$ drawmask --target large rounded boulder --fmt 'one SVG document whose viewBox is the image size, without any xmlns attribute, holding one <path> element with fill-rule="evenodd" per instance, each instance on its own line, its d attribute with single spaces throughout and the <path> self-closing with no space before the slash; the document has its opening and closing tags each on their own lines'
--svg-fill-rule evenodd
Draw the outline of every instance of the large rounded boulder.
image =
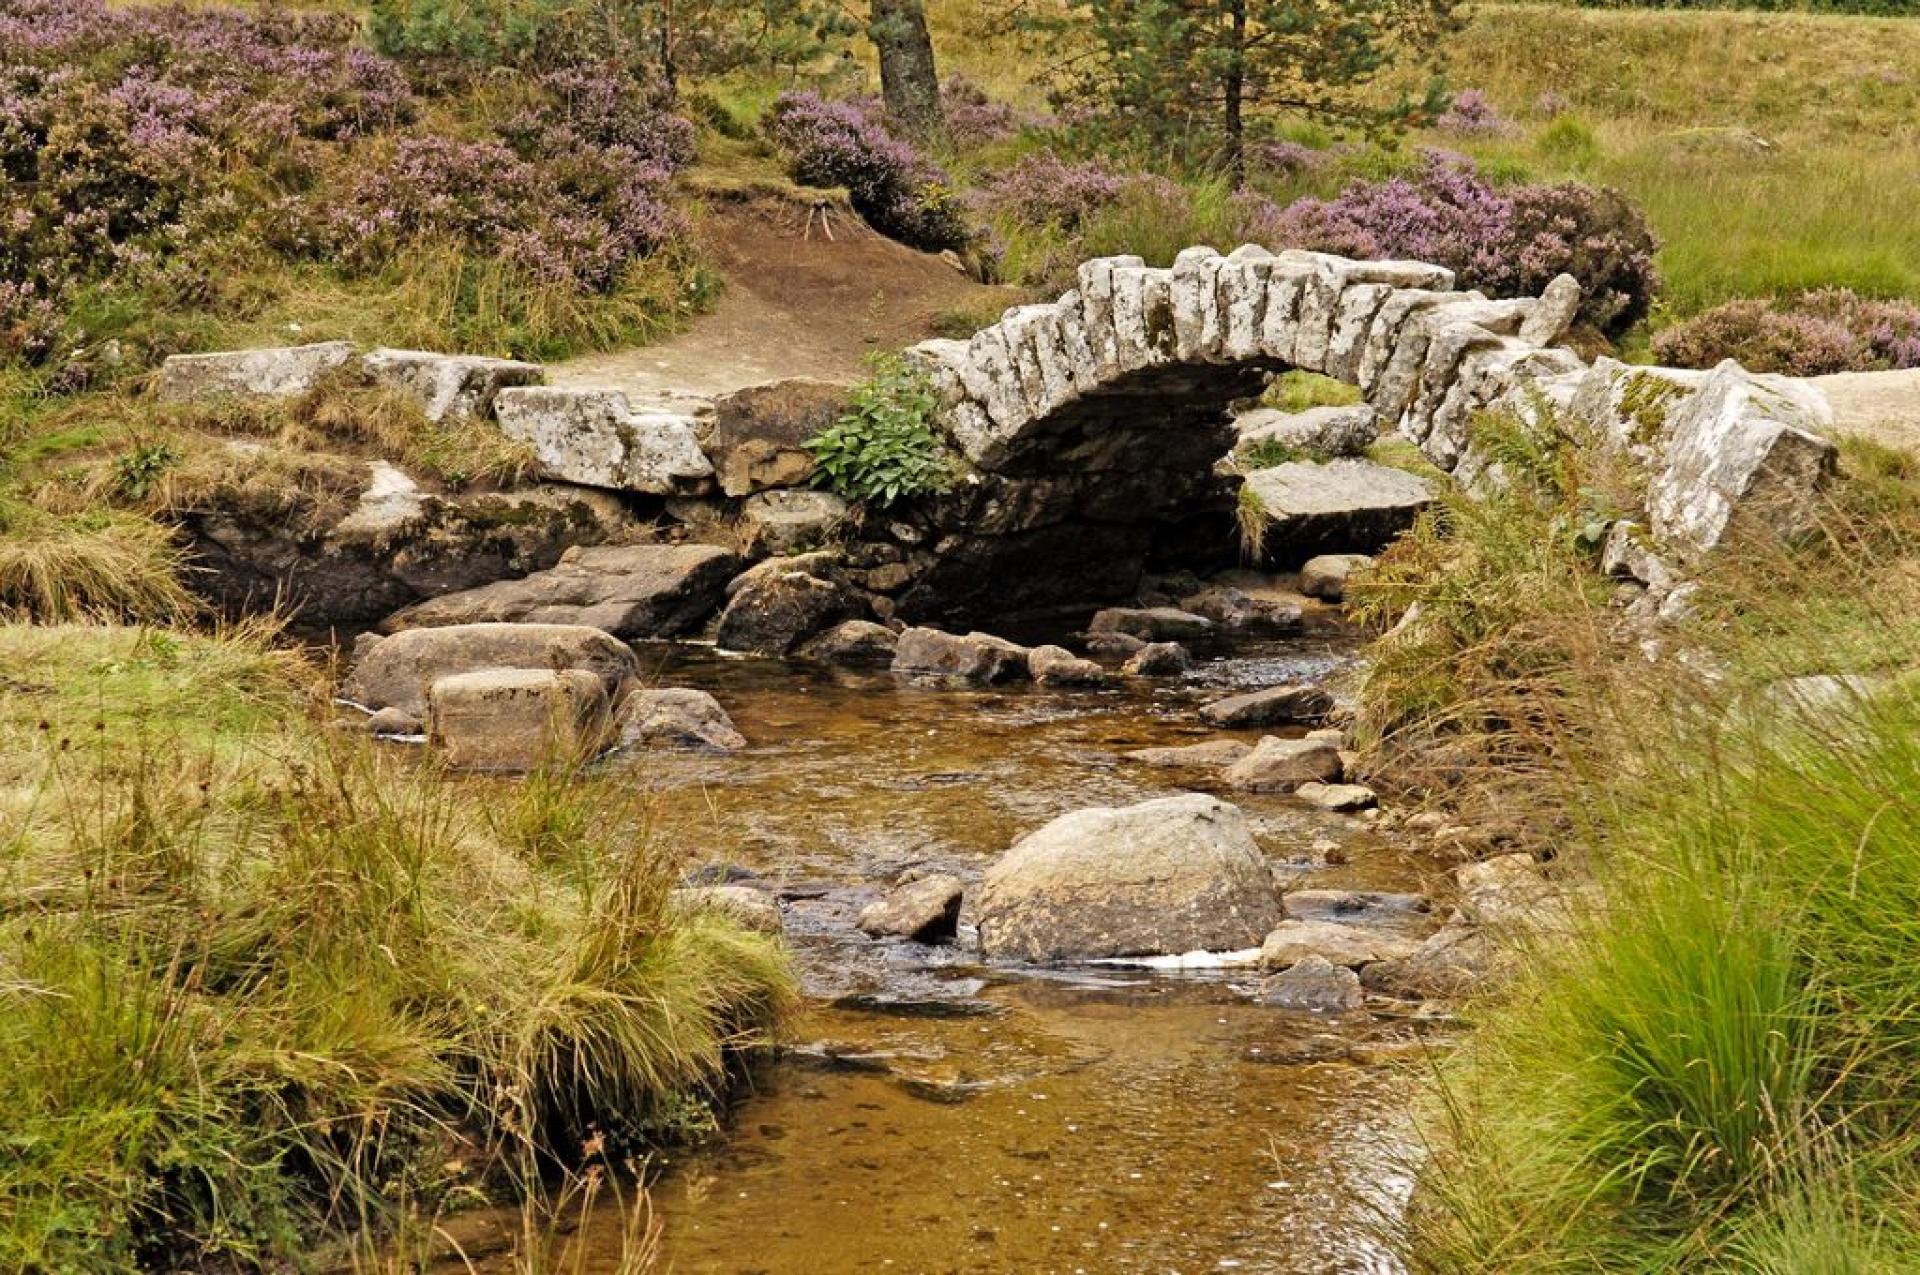
<svg viewBox="0 0 1920 1275">
<path fill-rule="evenodd" d="M 1040 962 L 1257 948 L 1284 917 L 1272 874 L 1239 808 L 1208 795 L 1185 794 L 1122 808 L 1091 808 L 1062 816 L 1019 841 L 985 873 L 974 911 L 983 952 L 990 957 Z"/>
</svg>

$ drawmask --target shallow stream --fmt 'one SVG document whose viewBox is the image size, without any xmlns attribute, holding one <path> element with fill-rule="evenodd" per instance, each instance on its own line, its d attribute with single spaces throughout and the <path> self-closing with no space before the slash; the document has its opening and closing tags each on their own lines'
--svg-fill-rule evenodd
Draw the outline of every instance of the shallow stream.
<svg viewBox="0 0 1920 1275">
<path fill-rule="evenodd" d="M 1124 761 L 1126 750 L 1218 737 L 1193 715 L 1197 704 L 1234 690 L 1326 676 L 1347 660 L 1337 632 L 1205 652 L 1188 677 L 1099 690 L 943 689 L 904 685 L 887 675 L 723 657 L 701 646 L 641 647 L 650 682 L 713 691 L 753 746 L 734 755 L 651 752 L 615 762 L 609 778 L 642 786 L 657 800 L 657 829 L 697 863 L 753 874 L 778 893 L 811 1004 L 789 1049 L 759 1069 L 717 1138 L 659 1162 L 651 1200 L 662 1227 L 662 1270 L 750 1275 L 835 1275 L 840 1272 L 1387 1272 L 1399 1269 L 1374 1236 L 1379 1215 L 1405 1196 L 1404 1069 L 1439 1037 L 1408 1010 L 1379 1009 L 1332 1018 L 1256 1006 L 1245 996 L 1253 971 L 1159 973 L 1110 967 L 1051 970 L 983 965 L 964 943 L 942 947 L 866 939 L 853 925 L 858 912 L 909 867 L 952 871 L 971 882 L 1019 836 L 1072 809 L 1133 802 L 1207 786 L 1210 776 Z M 1424 890 L 1434 883 L 1358 819 L 1311 810 L 1290 797 L 1235 797 L 1288 885 Z M 625 1220 L 611 1207 L 585 1222 L 586 1271 L 615 1271 Z"/>
</svg>

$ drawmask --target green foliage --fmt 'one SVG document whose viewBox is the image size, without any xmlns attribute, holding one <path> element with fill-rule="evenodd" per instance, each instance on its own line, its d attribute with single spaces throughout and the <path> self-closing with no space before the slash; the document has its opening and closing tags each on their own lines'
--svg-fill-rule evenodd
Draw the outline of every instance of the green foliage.
<svg viewBox="0 0 1920 1275">
<path fill-rule="evenodd" d="M 1541 130 L 1534 147 L 1546 162 L 1577 172 L 1589 171 L 1601 159 L 1602 152 L 1598 139 L 1592 127 L 1578 116 L 1563 112 L 1554 118 Z"/>
<path fill-rule="evenodd" d="M 684 75 L 713 76 L 746 66 L 790 66 L 817 57 L 823 42 L 849 35 L 856 27 L 837 6 L 817 0 L 757 0 L 744 4 L 718 0 L 643 0 L 639 4 L 606 0 L 372 0 L 368 29 L 377 49 L 393 57 L 536 69 L 567 61 L 616 62 L 645 72 L 670 85 Z"/>
<path fill-rule="evenodd" d="M 1243 469 L 1254 470 L 1269 468 L 1292 462 L 1313 459 L 1306 451 L 1275 439 L 1262 439 L 1246 446 L 1237 453 L 1236 460 Z"/>
<path fill-rule="evenodd" d="M 957 476 L 957 463 L 934 424 L 939 400 L 930 374 L 894 355 L 873 358 L 870 377 L 855 391 L 849 412 L 804 444 L 818 462 L 815 483 L 851 500 L 885 506 L 902 499 L 939 494 L 951 488 Z"/>
<path fill-rule="evenodd" d="M 115 487 L 126 498 L 137 501 L 145 499 L 165 473 L 177 466 L 182 458 L 178 450 L 165 441 L 137 444 L 116 458 L 113 463 L 113 476 Z"/>
<path fill-rule="evenodd" d="M 1741 9 L 1771 12 L 1798 12 L 1870 15 L 1889 17 L 1909 17 L 1915 14 L 1913 0 L 1574 0 L 1583 7 L 1605 9 L 1632 8 L 1688 10 L 1693 9 Z"/>
<path fill-rule="evenodd" d="M 1377 132 L 1431 115 L 1444 104 L 1438 82 L 1420 99 L 1405 98 L 1384 104 L 1366 89 L 1401 56 L 1437 70 L 1442 36 L 1456 28 L 1453 0 L 1360 0 L 1335 6 L 1309 6 L 1265 0 L 1199 4 L 1178 0 L 1075 0 L 1029 16 L 1028 24 L 1054 41 L 1063 54 L 1062 99 L 1091 110 L 1089 131 L 1158 152 L 1191 169 L 1221 161 L 1238 174 L 1244 162 L 1243 141 L 1251 129 L 1271 128 L 1276 117 L 1325 122 Z"/>
</svg>

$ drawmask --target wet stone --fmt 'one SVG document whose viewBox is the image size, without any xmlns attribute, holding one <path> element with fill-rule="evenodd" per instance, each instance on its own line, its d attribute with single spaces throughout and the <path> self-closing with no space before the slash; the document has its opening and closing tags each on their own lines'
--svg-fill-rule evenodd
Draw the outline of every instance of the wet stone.
<svg viewBox="0 0 1920 1275">
<path fill-rule="evenodd" d="M 1334 964 L 1321 956 L 1314 955 L 1303 958 L 1284 971 L 1263 981 L 1256 993 L 1256 1000 L 1263 1005 L 1290 1010 L 1323 1013 L 1339 1013 L 1361 1008 L 1364 1002 L 1361 980 L 1353 971 Z"/>
</svg>

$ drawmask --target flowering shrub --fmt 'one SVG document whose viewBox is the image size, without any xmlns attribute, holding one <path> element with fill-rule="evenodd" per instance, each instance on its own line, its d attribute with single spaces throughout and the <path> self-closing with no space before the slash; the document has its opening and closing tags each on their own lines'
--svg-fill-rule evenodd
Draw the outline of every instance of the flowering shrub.
<svg viewBox="0 0 1920 1275">
<path fill-rule="evenodd" d="M 982 88 L 964 77 L 955 75 L 942 82 L 941 97 L 950 139 L 956 148 L 966 150 L 1012 139 L 1025 129 L 1045 127 L 1050 121 L 1047 117 L 1020 111 L 1008 104 L 994 101 Z"/>
<path fill-rule="evenodd" d="M 1250 167 L 1257 171 L 1288 177 L 1306 176 L 1324 170 L 1331 161 L 1330 153 L 1294 141 L 1276 140 L 1252 144 L 1247 149 L 1247 157 Z"/>
<path fill-rule="evenodd" d="M 811 186 L 845 186 L 857 211 L 880 232 L 927 251 L 964 247 L 971 238 L 948 175 L 919 155 L 910 144 L 893 137 L 856 103 L 829 101 L 810 91 L 788 91 L 775 100 L 766 126 L 771 140 L 785 154 L 792 177 Z"/>
<path fill-rule="evenodd" d="M 110 7 L 100 0 L 0 0 L 0 197 L 0 354 L 34 361 L 58 345 L 64 302 L 81 283 L 149 281 L 193 245 L 212 238 L 241 212 L 232 173 L 250 167 L 274 178 L 300 180 L 310 153 L 406 122 L 414 106 L 405 80 L 392 64 L 352 44 L 357 26 L 348 14 L 257 14 L 246 10 Z"/>
<path fill-rule="evenodd" d="M 1872 300 L 1846 289 L 1831 288 L 1804 293 L 1783 301 L 1748 299 L 1725 303 L 1657 335 L 1652 343 L 1656 358 L 1677 366 L 1706 368 L 1732 357 L 1752 371 L 1811 376 L 1842 372 L 1920 367 L 1920 306 L 1907 302 Z"/>
<path fill-rule="evenodd" d="M 1255 235 L 1265 241 L 1362 257 L 1413 258 L 1455 269 L 1461 284 L 1499 296 L 1537 295 L 1554 276 L 1565 271 L 1583 284 L 1580 319 L 1610 336 L 1618 336 L 1646 315 L 1659 284 L 1653 258 L 1657 245 L 1642 213 L 1616 191 L 1573 183 L 1494 188 L 1464 156 L 1429 150 L 1414 173 L 1381 181 L 1356 180 L 1333 200 L 1308 198 L 1252 218 Z"/>
<path fill-rule="evenodd" d="M 1435 121 L 1435 127 L 1441 131 L 1463 136 L 1480 137 L 1497 137 L 1510 134 L 1514 127 L 1497 109 L 1481 89 L 1467 89 L 1455 96 L 1449 106 Z"/>
<path fill-rule="evenodd" d="M 998 176 L 990 189 L 981 192 L 978 201 L 985 210 L 1002 214 L 1029 226 L 1052 226 L 1069 230 L 1078 227 L 1090 214 L 1116 204 L 1128 187 L 1128 179 L 1111 174 L 1094 163 L 1071 163 L 1060 160 L 1050 149 L 1029 155 Z"/>
<path fill-rule="evenodd" d="M 356 44 L 360 28 L 353 15 L 202 7 L 112 6 L 101 0 L 0 0 L 0 281 L 0 357 L 38 361 L 81 344 L 81 334 L 62 327 L 80 289 L 96 289 L 203 305 L 237 250 L 257 255 L 263 247 L 371 273 L 426 238 L 508 263 L 532 281 L 586 292 L 609 290 L 632 259 L 655 250 L 683 228 L 665 198 L 666 179 L 693 156 L 693 129 L 632 77 L 597 64 L 569 62 L 519 88 L 528 107 L 499 130 L 499 140 L 458 141 L 403 133 L 416 117 L 415 99 L 398 65 Z"/>
<path fill-rule="evenodd" d="M 288 209 L 295 237 L 282 243 L 291 250 L 322 254 L 351 270 L 373 272 L 422 239 L 451 237 L 484 251 L 500 253 L 539 282 L 566 284 L 583 291 L 610 288 L 625 262 L 658 247 L 680 230 L 680 221 L 661 195 L 669 172 L 620 147 L 562 152 L 544 165 L 524 159 L 501 142 L 461 142 L 435 137 L 404 138 L 383 163 L 353 165 L 328 196 Z"/>
</svg>

